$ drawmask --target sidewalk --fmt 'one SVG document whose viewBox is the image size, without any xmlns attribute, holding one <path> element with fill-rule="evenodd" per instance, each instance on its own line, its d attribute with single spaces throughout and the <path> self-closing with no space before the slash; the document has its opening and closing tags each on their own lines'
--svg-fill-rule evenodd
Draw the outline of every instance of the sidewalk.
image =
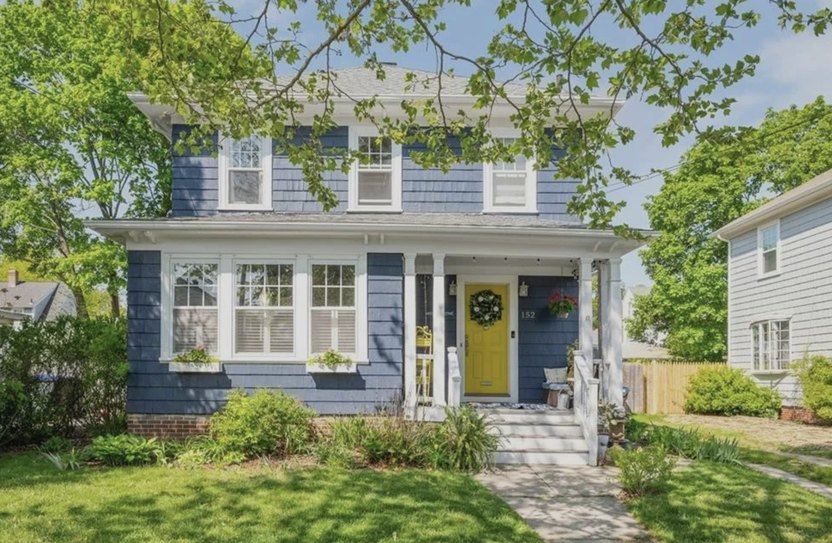
<svg viewBox="0 0 832 543">
<path fill-rule="evenodd" d="M 615 497 L 620 488 L 614 483 L 614 468 L 537 466 L 504 466 L 478 476 L 478 480 L 507 502 L 546 541 L 652 541 L 651 537 L 630 514 L 622 503 Z"/>
</svg>

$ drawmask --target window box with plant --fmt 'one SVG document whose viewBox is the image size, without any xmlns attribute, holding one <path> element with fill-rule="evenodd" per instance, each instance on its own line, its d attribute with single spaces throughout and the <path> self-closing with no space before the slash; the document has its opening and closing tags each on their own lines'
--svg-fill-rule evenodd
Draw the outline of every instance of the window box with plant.
<svg viewBox="0 0 832 543">
<path fill-rule="evenodd" d="M 350 358 L 332 349 L 320 354 L 314 356 L 307 361 L 307 373 L 357 373 L 357 364 Z"/>
<path fill-rule="evenodd" d="M 181 373 L 222 373 L 222 365 L 218 358 L 213 356 L 203 347 L 198 346 L 188 351 L 176 355 L 169 363 L 169 371 Z"/>
<path fill-rule="evenodd" d="M 548 299 L 548 306 L 550 314 L 555 315 L 562 319 L 567 319 L 570 313 L 574 310 L 577 305 L 577 298 L 557 292 L 553 292 Z"/>
</svg>

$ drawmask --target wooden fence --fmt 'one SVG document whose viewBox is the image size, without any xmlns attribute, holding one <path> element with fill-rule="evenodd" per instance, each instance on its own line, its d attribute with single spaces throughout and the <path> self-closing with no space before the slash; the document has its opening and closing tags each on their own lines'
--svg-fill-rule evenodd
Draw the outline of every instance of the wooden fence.
<svg viewBox="0 0 832 543">
<path fill-rule="evenodd" d="M 654 414 L 658 413 L 673 414 L 680 414 L 684 412 L 684 404 L 687 384 L 691 376 L 702 368 L 723 366 L 724 364 L 715 363 L 654 361 L 643 363 L 624 363 L 623 383 L 631 389 L 627 402 L 633 412 Z"/>
</svg>

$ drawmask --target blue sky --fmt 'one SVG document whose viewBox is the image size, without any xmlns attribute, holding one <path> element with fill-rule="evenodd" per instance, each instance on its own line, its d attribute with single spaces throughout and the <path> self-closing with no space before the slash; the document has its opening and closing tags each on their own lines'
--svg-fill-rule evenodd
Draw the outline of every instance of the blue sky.
<svg viewBox="0 0 832 543">
<path fill-rule="evenodd" d="M 832 31 L 828 36 L 816 37 L 810 33 L 798 35 L 778 29 L 775 10 L 767 2 L 753 0 L 747 4 L 762 10 L 762 21 L 756 28 L 735 30 L 735 41 L 707 59 L 712 66 L 730 63 L 748 53 L 760 55 L 761 61 L 756 75 L 733 87 L 728 93 L 738 100 L 729 117 L 714 119 L 712 124 L 754 125 L 761 121 L 768 108 L 781 109 L 792 104 L 805 104 L 820 95 L 832 97 Z M 692 137 L 671 148 L 663 148 L 658 136 L 652 133 L 652 127 L 666 117 L 667 113 L 633 98 L 624 105 L 617 117 L 619 122 L 635 129 L 638 137 L 630 144 L 613 152 L 614 162 L 637 173 L 647 173 L 656 168 L 666 168 L 678 164 L 681 153 L 692 143 Z M 473 0 L 474 8 L 446 9 L 440 18 L 448 24 L 442 42 L 448 50 L 474 57 L 482 54 L 488 41 L 500 24 L 493 12 L 494 0 Z M 644 228 L 649 226 L 643 205 L 648 197 L 661 189 L 661 175 L 633 186 L 616 188 L 610 195 L 627 202 L 626 208 L 618 216 L 616 222 Z M 432 47 L 421 45 L 404 54 L 379 52 L 379 58 L 410 68 L 428 70 L 436 70 L 436 56 Z M 316 45 L 324 36 L 316 33 L 315 11 L 311 5 L 303 4 L 297 15 L 305 30 L 301 38 L 309 46 Z M 649 279 L 643 270 L 637 252 L 625 257 L 622 270 L 623 280 L 628 284 L 647 283 Z M 246 13 L 262 8 L 262 0 L 244 0 L 238 3 L 239 13 Z M 614 29 L 599 28 L 594 33 L 609 31 L 612 44 L 633 38 Z M 797 3 L 807 10 L 824 5 L 832 5 L 832 0 L 801 0 Z M 335 67 L 356 66 L 360 61 L 347 56 L 333 59 Z M 465 75 L 465 69 L 460 64 L 456 72 Z"/>
</svg>

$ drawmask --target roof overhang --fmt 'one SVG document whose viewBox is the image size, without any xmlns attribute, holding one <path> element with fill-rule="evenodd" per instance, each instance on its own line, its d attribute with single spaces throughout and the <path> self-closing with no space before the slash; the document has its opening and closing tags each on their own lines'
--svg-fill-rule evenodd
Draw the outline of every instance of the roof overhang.
<svg viewBox="0 0 832 543">
<path fill-rule="evenodd" d="M 403 100 L 421 100 L 435 98 L 435 96 L 409 95 L 335 96 L 332 99 L 334 107 L 332 115 L 336 124 L 343 125 L 355 124 L 354 101 L 370 97 L 376 99 L 379 105 L 373 111 L 379 115 L 384 115 L 394 119 L 406 117 L 401 105 Z M 176 124 L 186 124 L 186 119 L 172 106 L 151 102 L 145 94 L 138 92 L 128 93 L 128 97 L 139 110 L 149 119 L 154 129 L 170 140 L 172 136 L 172 127 Z M 587 103 L 576 102 L 574 106 L 567 106 L 566 114 L 572 119 L 592 117 L 599 114 L 614 117 L 624 104 L 621 100 L 605 97 L 591 97 Z M 497 127 L 510 126 L 510 116 L 517 111 L 512 104 L 519 105 L 525 104 L 525 96 L 510 96 L 511 103 L 505 100 L 498 100 L 487 110 L 493 125 Z M 442 101 L 445 108 L 452 112 L 462 111 L 473 116 L 482 115 L 486 110 L 474 108 L 475 98 L 467 95 L 443 95 Z M 324 106 L 319 103 L 305 102 L 305 96 L 297 98 L 304 106 L 304 111 L 295 117 L 299 123 L 312 122 L 313 118 L 324 113 Z"/>
<path fill-rule="evenodd" d="M 496 248 L 522 244 L 527 246 L 552 247 L 560 246 L 583 247 L 587 252 L 621 256 L 644 245 L 656 233 L 642 230 L 639 238 L 619 236 L 611 230 L 563 227 L 507 226 L 428 224 L 365 223 L 344 221 L 331 222 L 264 220 L 255 221 L 203 218 L 191 220 L 164 219 L 150 220 L 90 220 L 85 222 L 86 226 L 102 235 L 126 245 L 146 247 L 172 240 L 191 239 L 288 238 L 296 241 L 308 238 L 345 239 L 381 239 L 389 247 L 395 247 L 396 242 L 421 241 L 428 245 L 450 241 L 483 245 L 492 245 Z"/>
<path fill-rule="evenodd" d="M 717 230 L 714 235 L 723 241 L 727 241 L 743 233 L 784 216 L 793 213 L 811 205 L 832 197 L 832 170 L 828 170 L 809 181 L 777 197 L 756 209 L 748 213 Z"/>
</svg>

